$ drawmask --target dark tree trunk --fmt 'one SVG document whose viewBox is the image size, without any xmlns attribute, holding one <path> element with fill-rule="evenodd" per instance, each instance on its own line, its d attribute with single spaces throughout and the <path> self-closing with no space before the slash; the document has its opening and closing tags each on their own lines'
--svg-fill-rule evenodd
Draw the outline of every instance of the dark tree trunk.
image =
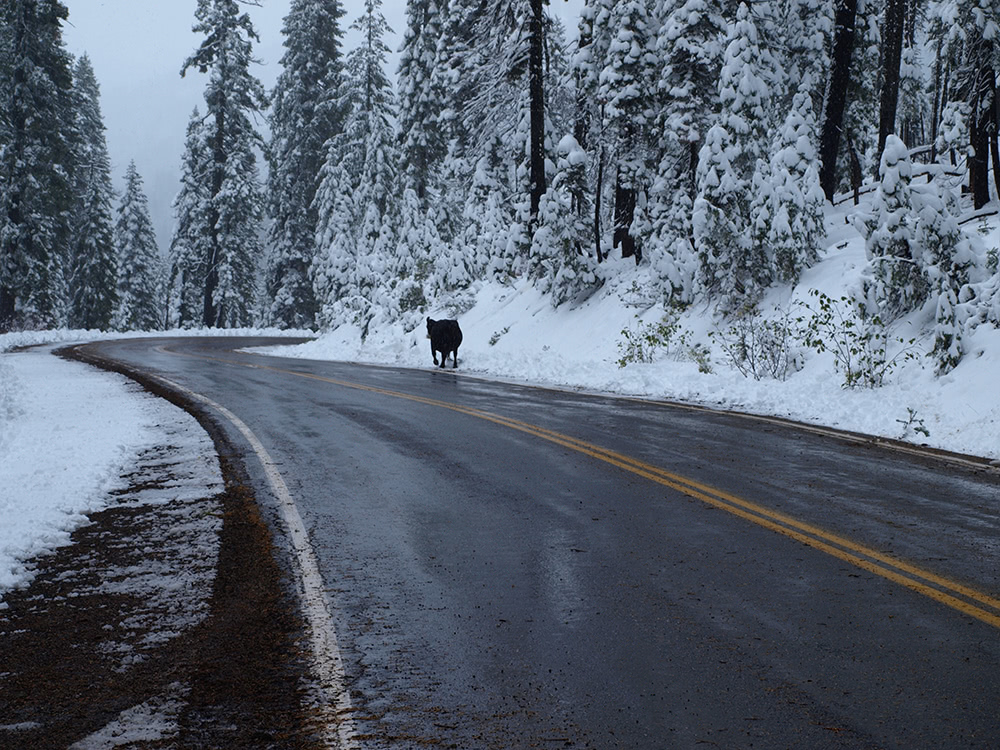
<svg viewBox="0 0 1000 750">
<path fill-rule="evenodd" d="M 601 245 L 601 225 L 600 220 L 605 162 L 605 154 L 603 146 L 599 154 L 598 171 L 596 185 L 594 207 L 594 236 L 596 251 L 596 256 L 599 263 L 603 262 L 604 258 Z"/>
<path fill-rule="evenodd" d="M 847 105 L 847 96 L 850 80 L 850 70 L 855 40 L 855 28 L 857 12 L 857 0 L 838 0 L 836 14 L 832 64 L 825 116 L 820 139 L 820 158 L 821 162 L 820 179 L 821 186 L 828 200 L 833 200 L 837 184 L 836 165 L 842 131 L 843 116 Z"/>
<path fill-rule="evenodd" d="M 860 199 L 860 190 L 863 180 L 863 172 L 859 156 L 852 139 L 848 137 L 848 148 L 850 163 L 850 171 L 851 185 L 853 192 L 853 199 L 854 205 L 859 205 Z"/>
<path fill-rule="evenodd" d="M 629 231 L 634 218 L 637 198 L 635 188 L 624 185 L 619 171 L 616 175 L 613 246 L 617 248 L 620 244 L 623 258 L 634 257 L 637 264 L 641 261 L 641 249 Z"/>
<path fill-rule="evenodd" d="M 937 146 L 936 142 L 943 105 L 943 52 L 944 40 L 940 39 L 936 47 L 932 94 L 931 139 L 931 163 L 935 162 L 937 155 Z M 931 180 L 930 173 L 927 181 Z"/>
<path fill-rule="evenodd" d="M 989 136 L 984 119 L 973 115 L 970 119 L 970 144 L 974 152 L 969 158 L 969 189 L 972 194 L 975 209 L 980 208 L 989 202 L 988 166 Z"/>
<path fill-rule="evenodd" d="M 540 202 L 546 189 L 544 142 L 544 105 L 543 66 L 544 34 L 543 11 L 544 0 L 531 0 L 529 64 L 530 130 L 530 212 L 533 225 L 537 218 Z"/>
<path fill-rule="evenodd" d="M 905 0 L 886 0 L 885 21 L 883 29 L 882 72 L 882 83 L 878 149 L 875 164 L 879 166 L 887 137 L 895 132 L 895 124 L 898 101 L 900 77 L 900 67 L 905 15 Z"/>
</svg>

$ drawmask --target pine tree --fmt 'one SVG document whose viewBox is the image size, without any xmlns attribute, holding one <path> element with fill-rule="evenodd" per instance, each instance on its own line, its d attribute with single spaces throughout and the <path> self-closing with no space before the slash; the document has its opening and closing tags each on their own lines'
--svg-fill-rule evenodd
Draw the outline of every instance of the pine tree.
<svg viewBox="0 0 1000 750">
<path fill-rule="evenodd" d="M 550 295 L 554 307 L 598 286 L 599 278 L 596 260 L 585 251 L 588 229 L 583 219 L 571 206 L 576 187 L 584 181 L 587 157 L 573 136 L 566 135 L 556 148 L 559 155 L 555 177 L 540 204 L 539 225 L 532 238 L 531 255 L 531 274 L 537 279 L 540 290 Z"/>
<path fill-rule="evenodd" d="M 773 251 L 777 277 L 782 282 L 795 284 L 803 270 L 817 260 L 825 238 L 824 217 L 825 198 L 819 184 L 818 170 L 819 164 L 816 148 L 816 129 L 811 96 L 807 91 L 796 95 L 777 140 L 775 152 L 771 162 L 771 177 L 774 203 L 774 219 L 769 229 L 768 241 Z"/>
<path fill-rule="evenodd" d="M 76 171 L 74 180 L 73 237 L 71 248 L 71 260 L 69 325 L 76 328 L 108 330 L 118 302 L 117 288 L 118 264 L 112 232 L 112 207 L 114 196 L 111 178 L 111 170 L 99 100 L 99 87 L 89 58 L 85 54 L 74 66 L 74 94 L 76 114 L 74 163 Z"/>
<path fill-rule="evenodd" d="M 772 268 L 762 239 L 768 222 L 760 215 L 767 205 L 767 196 L 761 192 L 769 186 L 764 160 L 767 156 L 765 132 L 767 92 L 759 73 L 760 57 L 756 32 L 745 3 L 741 3 L 736 21 L 731 28 L 719 85 L 719 96 L 722 109 L 717 124 L 710 129 L 699 157 L 697 198 L 694 205 L 693 226 L 696 247 L 701 263 L 701 283 L 709 292 L 716 293 L 724 310 L 734 312 L 747 304 L 752 304 L 772 278 Z"/>
<path fill-rule="evenodd" d="M 691 202 L 695 195 L 695 177 L 701 141 L 710 126 L 712 114 L 717 108 L 718 82 L 724 48 L 726 25 L 719 2 L 708 0 L 684 0 L 667 18 L 660 31 L 657 44 L 663 60 L 662 74 L 658 86 L 666 103 L 661 116 L 664 132 L 675 138 L 687 154 L 687 164 L 681 175 Z"/>
<path fill-rule="evenodd" d="M 356 230 L 353 180 L 344 163 L 335 157 L 335 147 L 331 147 L 331 156 L 322 169 L 320 186 L 316 197 L 319 219 L 315 241 L 318 251 L 311 270 L 315 295 L 321 306 L 317 321 L 321 328 L 334 328 L 349 319 L 349 304 L 358 294 L 354 273 L 356 254 Z"/>
<path fill-rule="evenodd" d="M 0 6 L 0 48 L 6 51 L 0 78 L 0 110 L 4 110 L 7 124 L 0 172 L 0 331 L 15 325 L 51 326 L 62 323 L 67 305 L 66 276 L 72 202 L 72 88 L 71 60 L 62 43 L 61 24 L 69 16 L 66 6 L 58 0 L 5 0 Z"/>
<path fill-rule="evenodd" d="M 362 36 L 362 43 L 347 56 L 344 81 L 338 99 L 347 112 L 343 133 L 331 138 L 316 203 L 319 219 L 319 241 L 336 245 L 318 245 L 323 258 L 317 268 L 320 275 L 317 285 L 325 296 L 320 298 L 324 306 L 323 320 L 328 326 L 354 320 L 366 331 L 373 312 L 373 298 L 381 294 L 391 283 L 385 276 L 375 278 L 391 265 L 386 257 L 394 246 L 392 225 L 397 167 L 396 140 L 393 124 L 395 113 L 392 86 L 385 73 L 388 50 L 383 37 L 391 32 L 381 12 L 381 0 L 366 0 L 365 11 L 351 26 Z M 344 188 L 349 191 L 349 200 L 339 194 Z"/>
<path fill-rule="evenodd" d="M 651 150 L 648 138 L 656 103 L 652 97 L 659 77 L 655 52 L 656 34 L 645 0 L 628 0 L 615 4 L 606 16 L 610 39 L 603 68 L 599 76 L 598 97 L 602 105 L 605 132 L 612 138 L 615 161 L 615 213 L 613 247 L 621 245 L 623 257 L 634 257 L 638 263 L 642 257 L 642 248 L 631 231 L 639 194 L 648 191 L 651 181 Z"/>
<path fill-rule="evenodd" d="M 175 225 L 170 247 L 169 311 L 171 325 L 188 328 L 203 325 L 205 281 L 207 277 L 207 264 L 211 253 L 212 239 L 209 208 L 211 204 L 211 160 L 208 128 L 196 107 L 189 121 L 181 167 L 181 187 L 173 202 Z"/>
<path fill-rule="evenodd" d="M 446 132 L 442 125 L 442 112 L 448 105 L 442 86 L 442 78 L 437 72 L 439 42 L 442 37 L 447 5 L 443 0 L 407 0 L 407 26 L 401 48 L 398 74 L 400 154 L 401 158 L 400 169 L 407 187 L 414 190 L 418 199 L 423 203 L 427 198 L 428 188 L 435 170 L 446 156 L 447 150 Z"/>
<path fill-rule="evenodd" d="M 326 153 L 326 143 L 342 129 L 344 113 L 336 99 L 343 73 L 340 19 L 345 15 L 340 0 L 294 0 L 283 26 L 285 53 L 281 61 L 283 68 L 272 96 L 270 159 L 268 190 L 271 254 L 265 282 L 269 304 L 266 317 L 268 323 L 287 327 L 310 328 L 316 324 L 317 303 L 309 270 L 313 262 L 318 217 L 314 202 Z"/>
<path fill-rule="evenodd" d="M 208 118 L 213 122 L 210 137 L 210 199 L 207 209 L 211 240 L 205 270 L 202 323 L 207 326 L 228 327 L 249 325 L 255 293 L 257 267 L 261 257 L 260 232 L 263 204 L 254 150 L 264 145 L 251 120 L 251 114 L 264 110 L 267 100 L 262 85 L 250 72 L 253 42 L 258 38 L 248 14 L 241 13 L 238 0 L 199 0 L 193 30 L 206 36 L 201 45 L 183 64 L 182 74 L 192 67 L 210 75 L 205 94 Z"/>
<path fill-rule="evenodd" d="M 114 326 L 119 330 L 156 330 L 163 326 L 163 313 L 161 296 L 162 266 L 142 179 L 133 160 L 128 166 L 125 177 L 125 188 L 117 213 L 114 236 L 118 257 L 118 278 L 117 282 L 118 304 L 114 318 Z"/>
<path fill-rule="evenodd" d="M 898 137 L 891 135 L 887 138 L 880 167 L 880 184 L 869 213 L 858 220 L 859 228 L 866 237 L 866 250 L 869 262 L 864 283 L 866 310 L 872 314 L 881 314 L 885 320 L 890 320 L 917 308 L 926 298 L 927 290 L 926 280 L 922 272 L 916 235 L 916 222 L 911 195 L 912 165 L 907 148 Z"/>
<path fill-rule="evenodd" d="M 968 289 L 977 261 L 977 255 L 969 238 L 964 235 L 958 223 L 961 207 L 948 188 L 938 179 L 926 184 L 911 186 L 915 223 L 914 229 L 915 261 L 927 283 L 928 291 L 935 303 L 934 345 L 931 353 L 936 360 L 938 373 L 943 374 L 957 366 L 965 352 L 963 311 L 959 300 Z"/>
</svg>

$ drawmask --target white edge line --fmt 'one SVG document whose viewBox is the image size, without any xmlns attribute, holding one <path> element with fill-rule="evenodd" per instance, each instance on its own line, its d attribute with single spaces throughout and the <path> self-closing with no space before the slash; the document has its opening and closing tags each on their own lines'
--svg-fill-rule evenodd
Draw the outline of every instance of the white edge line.
<svg viewBox="0 0 1000 750">
<path fill-rule="evenodd" d="M 352 718 L 353 708 L 346 682 L 341 654 L 332 620 L 331 610 L 317 560 L 299 511 L 282 477 L 275 467 L 275 463 L 260 441 L 245 423 L 225 407 L 166 378 L 153 376 L 168 386 L 215 409 L 234 425 L 250 444 L 262 466 L 276 499 L 298 568 L 302 605 L 308 628 L 315 675 L 325 708 L 334 705 L 336 715 L 328 718 L 336 725 L 337 746 L 343 750 L 359 750 L 357 731 Z M 335 738 L 328 721 L 324 728 L 325 739 L 329 743 Z"/>
</svg>

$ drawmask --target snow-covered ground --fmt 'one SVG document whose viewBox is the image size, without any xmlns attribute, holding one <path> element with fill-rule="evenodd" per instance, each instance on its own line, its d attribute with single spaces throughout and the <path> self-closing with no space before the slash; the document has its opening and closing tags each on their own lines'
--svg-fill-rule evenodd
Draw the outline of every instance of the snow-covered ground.
<svg viewBox="0 0 1000 750">
<path fill-rule="evenodd" d="M 3 591 L 31 581 L 31 558 L 68 542 L 71 531 L 87 521 L 87 514 L 107 507 L 113 491 L 124 488 L 123 471 L 135 465 L 141 453 L 163 443 L 165 425 L 187 419 L 190 440 L 202 454 L 206 447 L 199 442 L 205 431 L 184 411 L 146 393 L 126 378 L 52 356 L 49 346 L 0 356 L 0 519 L 0 607 Z M 197 476 L 202 485 L 215 481 L 208 469 Z"/>
</svg>

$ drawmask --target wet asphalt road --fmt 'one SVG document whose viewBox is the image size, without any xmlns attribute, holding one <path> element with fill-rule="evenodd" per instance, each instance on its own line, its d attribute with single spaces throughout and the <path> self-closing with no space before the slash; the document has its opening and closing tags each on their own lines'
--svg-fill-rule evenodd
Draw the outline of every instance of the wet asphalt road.
<svg viewBox="0 0 1000 750">
<path fill-rule="evenodd" d="M 164 375 L 226 406 L 250 427 L 275 459 L 307 525 L 330 597 L 361 747 L 886 748 L 996 747 L 1000 745 L 1000 488 L 997 475 L 775 424 L 663 405 L 491 383 L 448 370 L 414 371 L 263 357 L 230 351 L 252 340 L 180 339 L 93 344 L 99 354 Z M 249 454 L 246 463 L 265 509 L 269 498 L 258 462 Z M 908 562 L 916 574 L 873 562 L 871 554 Z M 814 535 L 809 545 L 773 525 Z M 853 564 L 852 549 L 870 566 Z"/>
</svg>

